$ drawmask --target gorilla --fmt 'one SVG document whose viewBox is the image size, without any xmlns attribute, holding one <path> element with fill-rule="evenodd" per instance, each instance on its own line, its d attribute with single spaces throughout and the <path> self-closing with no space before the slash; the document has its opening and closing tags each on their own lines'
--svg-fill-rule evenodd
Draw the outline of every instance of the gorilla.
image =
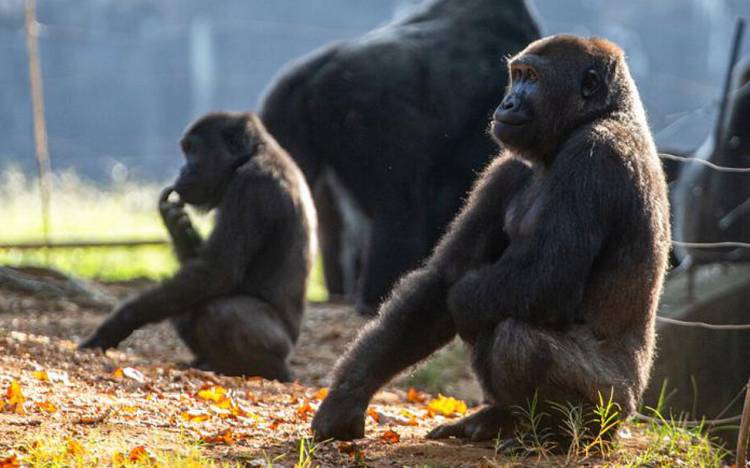
<svg viewBox="0 0 750 468">
<path fill-rule="evenodd" d="M 653 355 L 656 311 L 666 269 L 670 240 L 669 208 L 665 179 L 636 87 L 619 46 L 602 39 L 561 35 L 535 41 L 508 62 L 510 85 L 492 120 L 491 133 L 504 148 L 480 176 L 462 210 L 424 264 L 401 279 L 380 309 L 378 318 L 368 324 L 336 366 L 330 392 L 315 415 L 312 426 L 316 439 L 352 439 L 364 436 L 364 414 L 371 396 L 389 379 L 449 342 L 457 333 L 470 347 L 473 371 L 481 383 L 487 406 L 457 422 L 437 427 L 427 437 L 443 438 L 452 436 L 477 440 L 512 436 L 520 420 L 512 408 L 525 406 L 537 394 L 541 412 L 554 413 L 544 407 L 550 402 L 595 405 L 601 395 L 614 398 L 621 418 L 632 414 L 647 383 Z M 551 415 L 540 423 L 560 434 L 559 422 Z"/>
<path fill-rule="evenodd" d="M 524 0 L 430 0 L 407 16 L 394 21 L 359 38 L 332 44 L 285 67 L 261 99 L 260 117 L 271 133 L 299 164 L 313 190 L 321 226 L 320 239 L 328 288 L 335 295 L 351 295 L 355 286 L 359 312 L 369 316 L 401 274 L 413 268 L 426 257 L 458 209 L 476 174 L 492 156 L 495 147 L 483 128 L 495 105 L 501 99 L 504 81 L 498 87 L 497 78 L 502 72 L 502 57 L 514 53 L 539 36 L 539 28 Z"/>
<path fill-rule="evenodd" d="M 116 346 L 136 329 L 146 324 L 170 318 L 180 336 L 195 355 L 194 367 L 232 375 L 251 375 L 286 381 L 291 379 L 287 358 L 298 336 L 304 307 L 307 277 L 310 271 L 316 219 L 311 196 L 303 175 L 294 162 L 266 131 L 256 115 L 245 113 L 211 113 L 200 118 L 189 127 L 180 143 L 186 160 L 174 187 L 167 188 L 161 196 L 159 208 L 181 266 L 174 276 L 118 306 L 114 312 L 80 347 L 106 349 Z M 201 239 L 191 224 L 183 203 L 216 212 L 215 226 L 206 240 Z M 171 201 L 172 191 L 179 195 L 179 200 Z"/>
</svg>

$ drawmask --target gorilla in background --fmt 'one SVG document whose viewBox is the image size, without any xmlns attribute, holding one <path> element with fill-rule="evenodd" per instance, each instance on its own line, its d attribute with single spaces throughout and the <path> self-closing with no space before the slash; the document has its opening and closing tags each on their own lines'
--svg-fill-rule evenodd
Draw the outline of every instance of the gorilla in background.
<svg viewBox="0 0 750 468">
<path fill-rule="evenodd" d="M 195 355 L 194 367 L 227 374 L 257 376 L 286 381 L 291 379 L 287 358 L 298 336 L 305 302 L 306 282 L 310 270 L 316 220 L 313 203 L 303 175 L 294 162 L 265 130 L 256 115 L 235 113 L 213 113 L 200 118 L 190 126 L 180 143 L 186 160 L 174 187 L 166 188 L 160 199 L 159 208 L 181 266 L 174 276 L 118 306 L 114 313 L 79 347 L 108 349 L 116 346 L 136 329 L 170 317 L 180 336 Z M 203 240 L 194 229 L 184 208 L 184 202 L 200 208 L 217 210 L 215 225 L 209 237 Z M 169 200 L 173 191 L 179 195 L 180 202 Z"/>
<path fill-rule="evenodd" d="M 473 371 L 481 382 L 487 406 L 460 421 L 435 428 L 428 438 L 462 437 L 478 440 L 512 436 L 519 421 L 513 408 L 524 407 L 537 394 L 539 415 L 547 413 L 536 430 L 562 432 L 550 402 L 595 405 L 611 396 L 622 419 L 633 412 L 647 383 L 653 355 L 656 312 L 666 270 L 670 239 L 669 209 L 665 178 L 646 120 L 644 109 L 621 50 L 607 40 L 555 35 L 535 42 L 509 61 L 510 89 L 493 116 L 492 133 L 505 149 L 480 176 L 465 206 L 423 266 L 403 277 L 382 306 L 378 317 L 368 324 L 336 366 L 330 391 L 311 424 L 317 440 L 358 438 L 364 435 L 365 412 L 372 395 L 397 373 L 423 359 L 459 335 L 471 349 Z"/>
<path fill-rule="evenodd" d="M 285 67 L 264 95 L 259 114 L 267 129 L 298 163 L 314 192 L 321 226 L 320 235 L 327 284 L 332 294 L 352 294 L 351 286 L 357 284 L 356 297 L 360 313 L 370 315 L 401 274 L 418 265 L 434 245 L 459 208 L 478 171 L 484 167 L 495 149 L 485 130 L 487 119 L 502 96 L 505 81 L 496 78 L 503 75 L 503 59 L 539 37 L 539 29 L 525 0 L 430 0 L 408 15 L 358 38 L 330 45 Z M 360 264 L 361 278 L 353 278 Z"/>
<path fill-rule="evenodd" d="M 750 174 L 721 172 L 697 163 L 683 163 L 672 196 L 674 216 L 675 240 L 687 242 L 718 242 L 731 241 L 750 242 Z M 721 133 L 724 139 L 722 147 L 717 151 L 715 139 L 712 134 L 692 157 L 710 161 L 721 166 L 750 168 L 750 56 L 746 56 L 734 66 L 728 109 Z M 750 249 L 697 249 L 675 246 L 675 252 L 678 260 L 688 267 L 696 263 L 738 260 L 750 261 Z"/>
</svg>

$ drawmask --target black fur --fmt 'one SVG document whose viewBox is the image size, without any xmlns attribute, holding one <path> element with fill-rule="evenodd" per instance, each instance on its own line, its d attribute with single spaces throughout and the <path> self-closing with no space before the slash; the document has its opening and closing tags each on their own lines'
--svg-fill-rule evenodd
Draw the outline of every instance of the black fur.
<svg viewBox="0 0 750 468">
<path fill-rule="evenodd" d="M 459 334 L 472 349 L 473 368 L 483 387 L 488 406 L 476 414 L 430 433 L 433 438 L 453 436 L 481 439 L 512 433 L 515 422 L 511 408 L 526 405 L 538 391 L 538 400 L 595 404 L 601 391 L 605 400 L 611 391 L 623 417 L 632 412 L 646 384 L 652 360 L 655 315 L 665 273 L 670 242 L 669 214 L 665 180 L 639 97 L 620 49 L 605 40 L 557 36 L 534 42 L 509 62 L 514 81 L 493 119 L 492 132 L 506 149 L 481 175 L 463 209 L 424 265 L 406 276 L 395 287 L 376 320 L 369 324 L 337 365 L 331 390 L 311 423 L 316 439 L 363 437 L 365 408 L 374 392 L 398 372 L 424 358 Z"/>
<path fill-rule="evenodd" d="M 273 83 L 263 99 L 260 115 L 269 130 L 297 161 L 314 190 L 321 217 L 321 237 L 328 287 L 333 294 L 352 294 L 346 288 L 358 281 L 344 276 L 360 272 L 352 263 L 362 263 L 357 297 L 360 313 L 371 313 L 401 274 L 415 267 L 429 252 L 461 205 L 461 200 L 477 173 L 491 157 L 494 147 L 484 130 L 488 116 L 503 94 L 502 58 L 521 49 L 527 43 L 539 37 L 539 30 L 524 0 L 431 0 L 408 16 L 396 20 L 357 39 L 334 44 L 289 65 Z M 362 239 L 336 231 L 350 229 L 351 220 L 331 199 L 324 187 L 327 172 L 331 171 L 356 207 L 372 222 L 365 229 L 353 228 L 368 238 Z M 343 255 L 345 249 L 363 249 L 361 255 Z"/>
<path fill-rule="evenodd" d="M 305 301 L 306 281 L 311 265 L 311 250 L 316 220 L 310 194 L 301 171 L 266 131 L 258 119 L 252 114 L 214 113 L 202 117 L 189 128 L 181 143 L 187 161 L 174 187 L 165 190 L 160 200 L 159 208 L 181 264 L 180 270 L 171 278 L 120 305 L 113 314 L 81 347 L 105 349 L 116 346 L 136 328 L 171 317 L 181 337 L 195 354 L 197 367 L 233 375 L 255 375 L 282 380 L 291 379 L 286 360 L 298 336 Z M 181 201 L 216 210 L 215 228 L 204 242 L 194 230 Z M 172 189 L 180 195 L 180 201 L 169 201 Z"/>
</svg>

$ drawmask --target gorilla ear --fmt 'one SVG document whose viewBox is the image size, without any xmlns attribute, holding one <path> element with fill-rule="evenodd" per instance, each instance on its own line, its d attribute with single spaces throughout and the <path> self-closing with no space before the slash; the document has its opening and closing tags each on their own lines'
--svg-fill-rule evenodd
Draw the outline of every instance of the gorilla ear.
<svg viewBox="0 0 750 468">
<path fill-rule="evenodd" d="M 599 88 L 601 83 L 601 79 L 598 72 L 592 68 L 585 70 L 582 82 L 581 93 L 583 98 L 585 99 L 589 98 L 594 95 Z"/>
<path fill-rule="evenodd" d="M 237 156 L 245 156 L 253 154 L 255 143 L 255 138 L 251 122 L 242 118 L 239 122 L 228 126 L 221 130 L 222 140 L 231 154 Z"/>
</svg>

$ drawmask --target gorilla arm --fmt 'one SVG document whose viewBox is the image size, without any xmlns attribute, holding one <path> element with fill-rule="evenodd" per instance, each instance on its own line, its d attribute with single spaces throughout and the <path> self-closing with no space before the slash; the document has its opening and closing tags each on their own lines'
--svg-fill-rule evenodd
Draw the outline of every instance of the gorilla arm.
<svg viewBox="0 0 750 468">
<path fill-rule="evenodd" d="M 491 249 L 501 251 L 506 242 L 503 238 L 502 224 L 496 221 L 501 216 L 506 195 L 527 179 L 528 168 L 519 162 L 508 158 L 497 158 L 478 182 L 468 202 L 424 266 L 406 275 L 398 282 L 390 296 L 381 306 L 378 317 L 368 324 L 336 366 L 330 393 L 316 414 L 312 424 L 316 439 L 323 440 L 333 437 L 344 440 L 362 437 L 364 432 L 364 413 L 371 397 L 383 384 L 403 369 L 419 361 L 450 341 L 455 336 L 456 330 L 446 304 L 446 295 L 451 284 L 470 268 L 476 268 Z"/>
<path fill-rule="evenodd" d="M 610 187 L 621 187 L 610 181 L 618 171 L 602 151 L 576 151 L 561 155 L 542 177 L 543 190 L 531 204 L 530 212 L 536 210 L 538 214 L 524 212 L 517 217 L 526 222 L 525 215 L 536 216 L 531 222 L 531 228 L 519 227 L 522 232 L 512 235 L 510 244 L 498 261 L 469 272 L 455 284 L 449 293 L 448 304 L 459 334 L 466 341 L 473 342 L 480 331 L 491 329 L 504 318 L 513 317 L 528 323 L 556 327 L 562 327 L 574 321 L 579 309 L 590 269 L 609 231 L 613 212 L 618 207 L 608 204 Z"/>
<path fill-rule="evenodd" d="M 240 285 L 249 262 L 262 247 L 269 229 L 268 208 L 277 204 L 268 202 L 268 193 L 275 193 L 272 184 L 265 184 L 261 181 L 247 183 L 254 188 L 248 193 L 227 193 L 226 202 L 219 206 L 216 225 L 197 257 L 186 260 L 174 276 L 147 290 L 117 307 L 113 313 L 80 347 L 109 349 L 116 346 L 136 329 L 149 323 L 157 322 L 181 313 L 189 306 L 211 298 L 229 294 Z M 253 233 L 244 232 L 241 236 L 236 233 L 246 230 L 248 226 L 253 226 Z"/>
</svg>

